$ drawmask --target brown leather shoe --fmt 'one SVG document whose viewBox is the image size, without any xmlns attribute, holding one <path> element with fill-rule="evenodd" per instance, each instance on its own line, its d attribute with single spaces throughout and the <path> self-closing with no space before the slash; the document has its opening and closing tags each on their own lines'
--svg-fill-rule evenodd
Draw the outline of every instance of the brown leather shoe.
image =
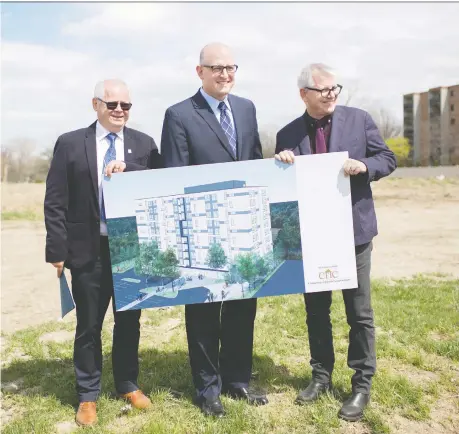
<svg viewBox="0 0 459 434">
<path fill-rule="evenodd" d="M 136 390 L 136 391 L 121 395 L 121 399 L 122 398 L 131 403 L 132 406 L 137 409 L 146 409 L 152 406 L 152 404 L 149 398 L 145 395 L 143 393 L 141 390 Z"/>
<path fill-rule="evenodd" d="M 96 406 L 96 402 L 81 402 L 79 405 L 75 420 L 78 426 L 90 426 L 96 423 L 97 421 Z"/>
</svg>

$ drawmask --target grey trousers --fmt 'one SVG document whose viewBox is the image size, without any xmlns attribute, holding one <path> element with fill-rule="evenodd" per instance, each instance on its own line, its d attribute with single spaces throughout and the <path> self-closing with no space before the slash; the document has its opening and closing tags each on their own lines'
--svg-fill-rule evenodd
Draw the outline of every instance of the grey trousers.
<svg viewBox="0 0 459 434">
<path fill-rule="evenodd" d="M 358 284 L 358 288 L 342 290 L 346 311 L 347 321 L 350 327 L 348 354 L 347 362 L 349 367 L 355 371 L 352 380 L 352 389 L 354 393 L 370 393 L 372 378 L 376 369 L 375 336 L 373 312 L 371 305 L 370 278 L 372 242 L 355 247 Z M 305 294 L 306 316 L 311 356 L 312 375 L 315 380 L 321 383 L 328 383 L 331 379 L 335 360 L 333 344 L 332 327 L 330 316 L 330 309 L 332 301 L 332 291 Z"/>
</svg>

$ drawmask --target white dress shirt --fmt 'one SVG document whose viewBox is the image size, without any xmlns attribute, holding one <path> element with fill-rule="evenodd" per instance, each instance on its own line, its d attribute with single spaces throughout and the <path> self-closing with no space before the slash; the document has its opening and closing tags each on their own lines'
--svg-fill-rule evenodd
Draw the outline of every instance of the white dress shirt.
<svg viewBox="0 0 459 434">
<path fill-rule="evenodd" d="M 215 115 L 219 124 L 220 124 L 221 110 L 217 106 L 222 102 L 209 95 L 200 87 L 200 92 L 207 102 L 211 108 Z M 231 123 L 235 133 L 235 137 L 237 137 L 237 132 L 230 104 L 226 95 L 224 101 L 227 108 L 226 111 L 231 120 Z"/>
<path fill-rule="evenodd" d="M 104 164 L 104 158 L 106 153 L 109 148 L 110 144 L 109 140 L 106 136 L 111 133 L 97 121 L 96 126 L 97 163 L 99 194 L 99 210 L 102 202 L 102 181 L 104 178 L 103 174 Z M 124 161 L 124 140 L 123 129 L 119 132 L 115 134 L 117 135 L 115 142 L 116 160 L 120 161 Z M 107 236 L 107 228 L 106 223 L 101 221 L 100 224 L 100 234 L 106 236 Z"/>
</svg>

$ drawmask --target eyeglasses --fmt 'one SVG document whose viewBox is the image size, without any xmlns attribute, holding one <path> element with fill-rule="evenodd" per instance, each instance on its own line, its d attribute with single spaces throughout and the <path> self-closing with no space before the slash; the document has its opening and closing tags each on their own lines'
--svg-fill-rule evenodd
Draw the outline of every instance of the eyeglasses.
<svg viewBox="0 0 459 434">
<path fill-rule="evenodd" d="M 203 67 L 210 68 L 214 74 L 221 74 L 225 68 L 228 74 L 233 74 L 237 71 L 238 67 L 238 65 L 229 65 L 225 66 L 219 65 L 200 65 Z"/>
<path fill-rule="evenodd" d="M 324 97 L 329 97 L 332 91 L 336 97 L 337 96 L 339 95 L 341 91 L 343 86 L 338 84 L 338 85 L 331 87 L 333 88 L 328 88 L 320 89 L 309 87 L 306 86 L 305 89 L 311 90 L 313 91 L 320 92 L 321 96 Z"/>
<path fill-rule="evenodd" d="M 132 103 L 123 102 L 119 101 L 110 101 L 108 102 L 103 100 L 99 98 L 95 98 L 98 100 L 106 104 L 108 110 L 115 110 L 118 106 L 119 103 L 121 108 L 124 111 L 128 111 L 131 109 L 132 105 Z"/>
</svg>

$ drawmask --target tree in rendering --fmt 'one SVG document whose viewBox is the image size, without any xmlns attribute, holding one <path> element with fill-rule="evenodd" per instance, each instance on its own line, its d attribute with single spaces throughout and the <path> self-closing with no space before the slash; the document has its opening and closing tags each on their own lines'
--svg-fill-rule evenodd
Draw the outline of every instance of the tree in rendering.
<svg viewBox="0 0 459 434">
<path fill-rule="evenodd" d="M 223 248 L 220 243 L 213 243 L 209 248 L 206 260 L 206 264 L 211 268 L 216 269 L 220 269 L 224 267 L 227 263 L 227 257 Z"/>
</svg>

